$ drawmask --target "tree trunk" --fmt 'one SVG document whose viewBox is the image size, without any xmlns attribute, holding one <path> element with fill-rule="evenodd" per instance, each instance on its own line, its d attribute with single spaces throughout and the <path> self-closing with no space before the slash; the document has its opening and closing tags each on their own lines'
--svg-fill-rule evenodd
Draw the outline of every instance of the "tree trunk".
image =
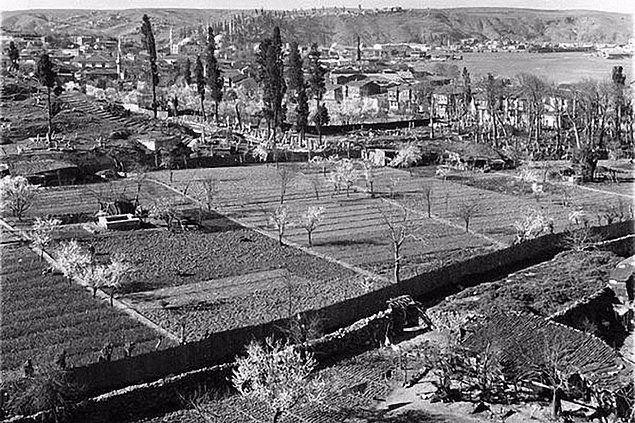
<svg viewBox="0 0 635 423">
<path fill-rule="evenodd" d="M 400 247 L 401 246 L 396 243 L 393 244 L 394 258 L 394 281 L 397 285 L 400 281 L 400 258 L 401 260 L 399 253 Z"/>
<path fill-rule="evenodd" d="M 312 231 L 308 231 L 308 239 L 309 247 L 312 247 Z"/>
<path fill-rule="evenodd" d="M 560 390 L 557 388 L 553 388 L 552 403 L 552 418 L 557 419 L 560 414 L 561 410 L 561 405 Z"/>
<path fill-rule="evenodd" d="M 235 110 L 239 127 L 241 131 L 242 129 L 242 121 L 240 112 L 238 106 L 238 104 L 235 104 Z"/>
<path fill-rule="evenodd" d="M 215 101 L 215 116 L 216 126 L 220 125 L 219 124 L 219 115 L 218 111 L 219 107 L 218 101 Z"/>
<path fill-rule="evenodd" d="M 48 124 L 47 139 L 49 143 L 51 143 L 52 131 L 52 118 L 51 113 L 52 115 L 51 102 L 51 88 L 47 86 L 47 109 L 48 113 L 47 114 Z"/>
<path fill-rule="evenodd" d="M 282 415 L 282 410 L 278 409 L 276 409 L 274 414 L 273 417 L 272 422 L 274 423 L 278 423 L 279 420 Z"/>
<path fill-rule="evenodd" d="M 204 102 L 204 94 L 201 94 L 200 98 L 201 108 L 201 112 L 203 119 L 203 121 L 205 121 L 205 117 Z"/>
<path fill-rule="evenodd" d="M 152 85 L 153 105 L 153 115 L 156 120 L 157 117 L 157 111 L 156 92 L 156 88 L 154 80 L 154 75 L 152 75 Z"/>
</svg>

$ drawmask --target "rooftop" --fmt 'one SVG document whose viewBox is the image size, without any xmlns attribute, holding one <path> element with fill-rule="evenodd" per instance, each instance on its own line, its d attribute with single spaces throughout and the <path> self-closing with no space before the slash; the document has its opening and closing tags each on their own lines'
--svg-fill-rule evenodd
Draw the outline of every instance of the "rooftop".
<svg viewBox="0 0 635 423">
<path fill-rule="evenodd" d="M 479 329 L 470 334 L 463 343 L 466 347 L 481 351 L 488 345 L 499 350 L 504 358 L 523 368 L 529 368 L 538 363 L 548 364 L 552 360 L 556 359 L 558 368 L 566 372 L 576 373 L 591 383 L 593 388 L 616 392 L 632 383 L 633 366 L 623 359 L 616 351 L 603 341 L 595 336 L 529 313 L 505 312 L 498 312 L 490 315 Z"/>
</svg>

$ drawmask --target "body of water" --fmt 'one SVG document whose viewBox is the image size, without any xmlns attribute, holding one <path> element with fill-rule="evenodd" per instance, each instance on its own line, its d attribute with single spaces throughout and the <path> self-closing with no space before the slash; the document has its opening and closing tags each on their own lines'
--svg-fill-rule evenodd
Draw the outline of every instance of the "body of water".
<svg viewBox="0 0 635 423">
<path fill-rule="evenodd" d="M 567 83 L 578 82 L 587 78 L 602 80 L 611 78 L 612 67 L 622 65 L 627 76 L 627 85 L 633 78 L 633 63 L 632 59 L 609 60 L 590 53 L 527 53 L 523 52 L 513 53 L 502 52 L 500 53 L 463 53 L 463 60 L 441 62 L 448 64 L 455 64 L 461 69 L 467 66 L 473 81 L 490 72 L 495 75 L 507 77 L 513 77 L 520 73 L 532 73 L 557 83 Z M 434 63 L 426 62 L 426 68 L 434 67 Z"/>
</svg>

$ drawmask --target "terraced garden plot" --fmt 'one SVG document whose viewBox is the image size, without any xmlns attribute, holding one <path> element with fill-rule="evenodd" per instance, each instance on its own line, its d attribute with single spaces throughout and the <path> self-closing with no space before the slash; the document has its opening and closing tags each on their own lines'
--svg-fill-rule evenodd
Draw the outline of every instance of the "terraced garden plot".
<svg viewBox="0 0 635 423">
<path fill-rule="evenodd" d="M 3 372 L 16 369 L 30 358 L 36 366 L 52 360 L 57 353 L 66 350 L 68 363 L 73 366 L 84 365 L 96 361 L 100 350 L 109 341 L 115 346 L 114 359 L 122 357 L 125 342 L 135 342 L 134 355 L 154 350 L 160 341 L 160 348 L 173 347 L 173 342 L 162 337 L 154 331 L 103 303 L 93 299 L 89 293 L 79 286 L 70 283 L 61 275 L 43 274 L 48 265 L 24 245 L 4 245 L 2 249 L 2 269 L 1 273 L 2 297 L 2 314 L 0 347 Z"/>
<path fill-rule="evenodd" d="M 286 191 L 284 204 L 288 207 L 291 218 L 297 223 L 310 205 L 325 207 L 324 221 L 313 234 L 313 250 L 353 265 L 384 274 L 389 274 L 392 261 L 391 244 L 385 219 L 392 221 L 402 212 L 379 198 L 371 198 L 369 194 L 351 189 L 348 196 L 344 192 L 334 195 L 333 189 L 319 168 L 314 168 L 297 177 L 296 182 Z M 210 176 L 218 180 L 218 191 L 215 202 L 219 211 L 244 223 L 273 233 L 277 230 L 269 223 L 268 214 L 280 204 L 280 184 L 275 166 L 248 166 L 246 167 L 187 170 L 174 173 L 172 184 L 179 189 L 186 189 L 193 197 L 203 200 L 205 196 L 202 183 L 198 181 Z M 409 221 L 417 228 L 416 234 L 420 240 L 410 240 L 405 244 L 402 255 L 405 262 L 404 277 L 471 255 L 496 248 L 495 240 L 469 233 L 458 227 L 417 214 L 410 214 Z M 286 233 L 286 239 L 302 245 L 308 244 L 306 231 L 297 224 L 291 226 Z M 152 173 L 153 178 L 167 178 L 167 173 Z M 318 196 L 314 193 L 317 186 Z"/>
<path fill-rule="evenodd" d="M 525 183 L 511 174 L 484 174 L 468 172 L 463 172 L 454 176 L 452 181 L 463 185 L 523 198 L 536 203 L 538 207 L 551 210 L 563 206 L 568 210 L 584 209 L 594 221 L 606 206 L 621 207 L 628 213 L 628 204 L 633 201 L 632 193 L 627 191 L 627 187 L 632 189 L 633 185 L 627 182 L 619 183 L 587 183 L 583 185 L 571 185 L 559 182 L 551 182 L 541 183 L 543 191 L 537 198 L 532 191 L 530 183 Z M 595 224 L 605 224 L 596 221 Z"/>
<path fill-rule="evenodd" d="M 203 337 L 209 331 L 230 329 L 242 325 L 258 323 L 285 317 L 300 310 L 314 306 L 316 291 L 311 285 L 311 281 L 295 275 L 284 269 L 274 269 L 155 290 L 128 294 L 119 299 L 123 302 L 153 320 L 161 323 L 163 327 L 175 333 L 179 333 L 182 322 L 186 322 L 186 334 L 189 339 Z M 333 283 L 338 285 L 339 281 L 324 281 L 325 284 Z M 323 301 L 326 305 L 328 293 L 324 293 Z"/>
<path fill-rule="evenodd" d="M 318 308 L 365 293 L 364 286 L 356 273 L 341 266 L 287 246 L 281 246 L 275 241 L 256 232 L 235 225 L 222 227 L 214 221 L 204 221 L 203 225 L 210 229 L 173 233 L 164 229 L 138 230 L 108 233 L 79 239 L 81 243 L 92 243 L 99 260 L 107 261 L 115 253 L 125 255 L 136 267 L 122 293 L 122 297 L 150 319 L 173 333 L 179 333 L 184 315 L 187 322 L 187 339 L 203 337 L 206 332 L 214 332 L 274 320 L 305 309 Z M 221 296 L 211 298 L 198 306 L 188 306 L 188 302 L 198 296 L 197 290 L 208 290 L 211 285 L 205 286 L 205 282 L 212 280 L 217 284 L 232 284 L 236 286 L 224 288 Z M 249 281 L 254 273 L 260 273 L 263 280 L 250 283 L 232 283 L 236 278 Z M 160 299 L 165 296 L 162 301 L 182 306 L 176 310 L 163 307 Z M 157 297 L 151 302 L 135 301 L 145 297 Z M 269 274 L 269 281 L 263 276 Z M 168 290 L 155 291 L 164 288 Z"/>
<path fill-rule="evenodd" d="M 137 185 L 133 178 L 128 178 L 114 181 L 95 184 L 77 185 L 57 187 L 48 187 L 39 189 L 32 207 L 27 213 L 28 217 L 43 216 L 51 215 L 60 219 L 63 223 L 92 221 L 99 208 L 99 199 L 116 198 L 120 195 L 132 200 L 136 197 Z M 191 203 L 168 189 L 147 181 L 142 183 L 139 198 L 140 203 L 149 205 L 159 198 L 169 198 L 172 203 L 181 207 L 189 207 Z"/>
<path fill-rule="evenodd" d="M 495 310 L 512 310 L 532 313 L 547 317 L 571 307 L 577 301 L 583 301 L 598 293 L 607 285 L 611 272 L 622 259 L 609 251 L 566 251 L 556 255 L 554 259 L 533 266 L 511 274 L 504 279 L 468 288 L 447 298 L 427 311 L 434 318 L 444 319 L 446 315 L 455 316 L 484 316 Z"/>
<path fill-rule="evenodd" d="M 52 99 L 64 107 L 61 112 L 53 118 L 54 132 L 65 134 L 72 139 L 75 147 L 79 149 L 89 149 L 95 146 L 97 138 L 102 138 L 111 144 L 121 144 L 121 141 L 114 141 L 109 139 L 110 133 L 117 130 L 127 129 L 133 134 L 145 134 L 151 131 L 161 130 L 164 122 L 139 114 L 131 114 L 127 116 L 119 116 L 116 112 L 112 112 L 105 107 L 107 103 L 98 101 L 78 92 L 66 92 Z M 6 135 L 15 142 L 39 135 L 44 136 L 47 130 L 46 109 L 46 95 L 42 92 L 22 101 L 0 101 L 0 114 L 13 125 Z M 0 153 L 8 154 L 17 153 L 15 145 L 5 145 Z M 183 131 L 173 128 L 172 130 L 177 132 L 187 140 L 191 138 Z M 122 142 L 130 144 L 127 140 Z"/>
<path fill-rule="evenodd" d="M 591 223 L 597 225 L 597 219 L 594 218 L 598 205 L 617 201 L 617 197 L 610 194 L 587 190 L 577 187 L 570 187 L 568 206 L 563 205 L 560 195 L 548 195 L 538 200 L 521 193 L 520 187 L 516 193 L 508 191 L 504 193 L 470 186 L 461 183 L 461 179 L 444 181 L 437 178 L 416 175 L 411 178 L 406 171 L 382 167 L 379 178 L 380 184 L 386 185 L 391 179 L 399 179 L 401 183 L 396 200 L 410 208 L 424 211 L 423 192 L 423 185 L 432 186 L 432 212 L 458 225 L 464 224 L 455 214 L 462 202 L 474 202 L 478 204 L 479 212 L 470 222 L 470 227 L 476 232 L 506 243 L 512 243 L 515 232 L 513 225 L 518 220 L 530 209 L 539 210 L 546 218 L 553 219 L 555 232 L 563 231 L 570 227 L 569 215 L 573 211 L 582 208 L 592 217 Z M 495 176 L 475 174 L 475 178 L 490 178 Z M 460 176 L 468 173 L 456 173 Z"/>
</svg>

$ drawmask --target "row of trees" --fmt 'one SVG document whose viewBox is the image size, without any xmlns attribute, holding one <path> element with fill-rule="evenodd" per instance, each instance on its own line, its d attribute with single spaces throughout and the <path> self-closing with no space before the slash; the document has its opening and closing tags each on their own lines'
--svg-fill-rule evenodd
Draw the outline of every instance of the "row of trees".
<svg viewBox="0 0 635 423">
<path fill-rule="evenodd" d="M 223 98 L 223 91 L 224 79 L 215 54 L 216 46 L 215 39 L 212 27 L 208 27 L 206 51 L 203 60 L 199 54 L 196 58 L 193 71 L 194 75 L 194 82 L 191 76 L 191 62 L 189 58 L 184 61 L 179 67 L 179 73 L 184 76 L 185 80 L 188 85 L 192 82 L 196 83 L 196 88 L 197 92 L 200 97 L 201 113 L 205 117 L 204 101 L 207 88 L 209 90 L 211 99 L 215 102 L 215 119 L 218 124 L 219 113 L 218 112 L 219 105 Z M 153 100 L 153 110 L 154 116 L 156 119 L 157 109 L 156 87 L 159 85 L 159 75 L 157 63 L 157 58 L 156 45 L 151 23 L 148 16 L 144 15 L 142 19 L 141 32 L 143 36 L 142 40 L 149 56 L 150 77 L 151 81 Z M 176 110 L 178 107 L 178 100 L 176 97 L 171 100 Z M 206 66 L 203 66 L 204 59 Z"/>
<path fill-rule="evenodd" d="M 465 130 L 473 133 L 476 140 L 484 140 L 486 136 L 494 148 L 501 148 L 510 135 L 518 132 L 525 141 L 522 148 L 525 152 L 560 157 L 569 150 L 573 151 L 572 159 L 584 181 L 592 179 L 601 151 L 631 151 L 633 144 L 633 113 L 629 90 L 625 83 L 626 78 L 622 66 L 614 66 L 610 80 L 603 81 L 585 80 L 575 84 L 559 85 L 544 80 L 533 74 L 521 73 L 513 80 L 496 77 L 490 74 L 474 85 L 482 92 L 489 120 L 485 126 L 475 121 L 469 109 L 473 96 L 473 85 L 468 71 L 464 68 L 461 76 L 463 93 L 460 104 L 453 104 L 449 111 L 449 120 Z M 524 99 L 527 109 L 521 111 L 523 117 L 504 110 L 505 101 L 512 101 L 516 99 Z M 543 124 L 546 106 L 554 118 L 553 130 L 546 131 Z"/>
</svg>

